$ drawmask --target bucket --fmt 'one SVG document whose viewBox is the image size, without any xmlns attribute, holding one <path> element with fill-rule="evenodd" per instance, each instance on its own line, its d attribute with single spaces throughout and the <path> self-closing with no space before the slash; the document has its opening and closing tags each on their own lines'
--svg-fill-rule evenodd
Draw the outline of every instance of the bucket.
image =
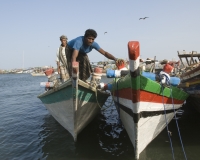
<svg viewBox="0 0 200 160">
<path fill-rule="evenodd" d="M 98 74 L 102 74 L 102 68 L 98 67 L 95 67 L 94 69 L 94 73 Z"/>
<path fill-rule="evenodd" d="M 170 73 L 173 71 L 174 67 L 169 64 L 165 64 L 163 68 L 163 71 L 169 74 Z"/>
</svg>

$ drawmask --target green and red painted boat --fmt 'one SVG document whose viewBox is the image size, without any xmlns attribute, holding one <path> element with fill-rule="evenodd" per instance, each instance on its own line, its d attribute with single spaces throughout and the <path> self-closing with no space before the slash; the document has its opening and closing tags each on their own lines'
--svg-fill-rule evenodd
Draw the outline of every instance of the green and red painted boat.
<svg viewBox="0 0 200 160">
<path fill-rule="evenodd" d="M 104 88 L 110 90 L 121 120 L 125 128 L 134 147 L 135 151 L 135 159 L 139 159 L 139 155 L 146 147 L 166 126 L 172 119 L 174 117 L 176 110 L 180 108 L 188 96 L 188 94 L 182 90 L 175 86 L 167 87 L 162 85 L 158 82 L 144 76 L 145 74 L 141 72 L 139 68 L 140 50 L 139 41 L 130 41 L 128 44 L 130 71 L 129 69 L 128 74 L 122 77 L 119 76 L 126 71 L 115 72 L 120 78 L 116 78 L 110 83 L 105 85 Z"/>
<path fill-rule="evenodd" d="M 78 78 L 78 72 L 73 74 L 72 73 L 72 78 L 69 79 L 65 82 L 39 95 L 38 97 L 43 103 L 53 117 L 67 130 L 68 130 L 73 137 L 75 141 L 77 141 L 77 137 L 80 132 L 93 120 L 98 113 L 100 113 L 100 107 L 104 105 L 105 102 L 110 95 L 106 92 L 103 92 L 99 90 L 87 83 L 79 79 Z M 78 67 L 78 64 L 73 63 L 73 67 Z"/>
</svg>

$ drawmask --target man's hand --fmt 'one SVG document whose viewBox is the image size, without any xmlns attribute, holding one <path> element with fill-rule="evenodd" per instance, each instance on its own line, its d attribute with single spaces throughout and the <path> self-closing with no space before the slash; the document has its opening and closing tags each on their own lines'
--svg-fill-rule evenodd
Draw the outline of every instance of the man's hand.
<svg viewBox="0 0 200 160">
<path fill-rule="evenodd" d="M 118 69 L 124 68 L 125 66 L 125 61 L 122 59 L 118 59 L 115 61 L 115 65 L 116 65 Z"/>
<path fill-rule="evenodd" d="M 125 62 L 123 59 L 117 59 L 115 62 L 117 66 L 120 65 L 120 66 L 126 63 Z"/>
</svg>

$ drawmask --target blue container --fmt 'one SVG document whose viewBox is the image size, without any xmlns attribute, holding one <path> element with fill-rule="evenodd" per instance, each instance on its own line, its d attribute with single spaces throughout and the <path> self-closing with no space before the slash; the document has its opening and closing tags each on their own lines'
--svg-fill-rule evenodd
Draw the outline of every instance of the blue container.
<svg viewBox="0 0 200 160">
<path fill-rule="evenodd" d="M 112 84 L 109 84 L 108 82 L 107 86 L 108 90 L 112 91 L 110 90 L 112 90 Z"/>
<path fill-rule="evenodd" d="M 170 83 L 172 86 L 176 86 L 180 84 L 180 78 L 176 77 L 170 77 Z"/>
<path fill-rule="evenodd" d="M 154 73 L 146 72 L 142 72 L 142 76 L 143 76 L 150 79 L 154 81 L 156 80 L 156 75 Z M 170 77 L 170 83 L 172 86 L 176 86 L 180 84 L 180 78 L 176 77 Z"/>
<path fill-rule="evenodd" d="M 107 78 L 115 78 L 115 70 L 107 70 L 106 72 Z"/>
</svg>

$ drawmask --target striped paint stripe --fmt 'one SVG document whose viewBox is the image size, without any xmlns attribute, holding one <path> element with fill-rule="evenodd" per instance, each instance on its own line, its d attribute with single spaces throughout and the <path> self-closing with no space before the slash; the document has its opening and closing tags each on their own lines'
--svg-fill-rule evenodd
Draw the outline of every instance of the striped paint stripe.
<svg viewBox="0 0 200 160">
<path fill-rule="evenodd" d="M 138 113 L 146 111 L 146 112 L 159 111 L 163 111 L 164 109 L 164 105 L 166 110 L 172 110 L 173 108 L 177 109 L 180 108 L 180 107 L 183 103 L 185 101 L 181 101 L 183 102 L 179 104 L 173 104 L 175 105 L 169 104 L 164 104 L 161 102 L 162 103 L 157 103 L 151 102 L 153 103 L 145 102 L 139 102 L 133 103 L 132 100 L 124 98 L 117 97 L 113 96 L 113 97 L 115 101 L 116 102 L 121 104 L 132 110 L 133 113 Z"/>
<path fill-rule="evenodd" d="M 162 103 L 162 102 L 164 98 L 164 103 L 166 104 L 170 104 L 172 103 L 172 99 L 169 97 L 164 97 L 160 94 L 157 94 L 145 91 L 146 90 L 134 90 L 130 88 L 123 88 L 125 89 L 115 90 L 114 93 L 115 96 L 118 95 L 118 97 L 122 98 L 126 98 L 127 99 L 132 100 L 133 103 L 140 102 L 140 101 L 145 102 L 158 103 Z M 174 100 L 173 98 L 174 104 L 180 104 L 184 102 L 184 100 L 179 100 L 174 98 Z M 133 92 L 132 93 L 132 94 L 129 93 Z"/>
<path fill-rule="evenodd" d="M 165 87 L 163 90 L 160 84 L 147 78 L 142 76 L 138 76 L 135 78 L 134 78 L 129 75 L 127 75 L 127 76 L 120 79 L 116 79 L 116 81 L 113 81 L 112 86 L 113 84 L 112 91 L 114 91 L 129 88 L 130 88 L 135 91 L 136 90 L 143 90 L 147 92 L 150 92 L 156 94 L 162 95 L 162 91 L 165 97 L 170 97 L 171 92 L 170 89 L 170 88 Z M 175 99 L 181 100 L 185 100 L 188 96 L 188 94 L 176 87 L 171 86 L 172 92 L 172 97 Z M 128 93 L 131 94 L 130 90 L 129 89 Z M 136 85 L 139 83 L 141 85 Z M 118 82 L 118 87 L 117 85 Z"/>
<path fill-rule="evenodd" d="M 163 114 L 165 114 L 165 112 L 163 110 L 159 111 L 154 111 L 146 112 L 146 111 L 138 113 L 133 113 L 131 109 L 126 107 L 126 106 L 123 105 L 119 103 L 115 102 L 118 107 L 119 105 L 120 109 L 121 109 L 131 116 L 132 118 L 133 116 L 133 119 L 134 123 L 138 123 L 140 119 L 140 118 L 145 117 L 151 117 Z M 166 114 L 174 112 L 174 110 L 172 109 L 170 110 L 166 110 Z"/>
<path fill-rule="evenodd" d="M 54 92 L 46 96 L 40 97 L 39 97 L 42 102 L 46 104 L 49 104 L 63 101 L 68 100 L 72 100 L 72 86 L 69 86 Z M 92 91 L 92 90 L 85 88 L 81 86 L 79 86 L 78 91 L 78 100 L 80 101 L 95 102 L 96 104 L 96 99 L 95 92 Z M 109 95 L 108 94 L 104 94 L 100 92 L 98 92 L 97 97 L 98 101 L 102 106 L 103 104 L 101 103 L 104 103 Z"/>
</svg>

